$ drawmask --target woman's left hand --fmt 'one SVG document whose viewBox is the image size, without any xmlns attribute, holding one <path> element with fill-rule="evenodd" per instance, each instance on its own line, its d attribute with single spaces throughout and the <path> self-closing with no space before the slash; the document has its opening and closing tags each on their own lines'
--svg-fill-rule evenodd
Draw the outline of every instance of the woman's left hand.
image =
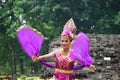
<svg viewBox="0 0 120 80">
<path fill-rule="evenodd" d="M 96 69 L 97 68 L 93 65 L 90 65 L 89 68 L 90 71 L 95 71 Z"/>
</svg>

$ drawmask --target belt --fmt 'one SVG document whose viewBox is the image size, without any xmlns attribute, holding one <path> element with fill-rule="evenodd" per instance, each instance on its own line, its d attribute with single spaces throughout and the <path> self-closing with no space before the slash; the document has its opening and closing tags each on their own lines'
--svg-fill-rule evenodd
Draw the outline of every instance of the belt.
<svg viewBox="0 0 120 80">
<path fill-rule="evenodd" d="M 73 72 L 73 70 L 64 70 L 56 68 L 55 71 L 60 73 L 67 74 L 72 74 Z"/>
</svg>

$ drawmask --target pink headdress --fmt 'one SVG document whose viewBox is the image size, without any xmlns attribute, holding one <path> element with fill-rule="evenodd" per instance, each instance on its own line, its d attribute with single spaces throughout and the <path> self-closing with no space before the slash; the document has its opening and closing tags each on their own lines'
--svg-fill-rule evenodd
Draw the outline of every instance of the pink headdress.
<svg viewBox="0 0 120 80">
<path fill-rule="evenodd" d="M 69 37 L 73 38 L 76 31 L 76 27 L 72 18 L 70 18 L 66 23 L 64 26 L 63 31 L 61 34 L 63 36 L 71 36 Z"/>
</svg>

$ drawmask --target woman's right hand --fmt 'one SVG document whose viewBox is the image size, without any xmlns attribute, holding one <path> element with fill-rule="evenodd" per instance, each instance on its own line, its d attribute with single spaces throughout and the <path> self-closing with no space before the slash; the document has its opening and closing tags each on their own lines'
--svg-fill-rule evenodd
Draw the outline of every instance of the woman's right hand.
<svg viewBox="0 0 120 80">
<path fill-rule="evenodd" d="M 32 61 L 34 62 L 38 62 L 39 56 L 35 56 L 37 55 L 33 56 L 32 57 Z"/>
</svg>

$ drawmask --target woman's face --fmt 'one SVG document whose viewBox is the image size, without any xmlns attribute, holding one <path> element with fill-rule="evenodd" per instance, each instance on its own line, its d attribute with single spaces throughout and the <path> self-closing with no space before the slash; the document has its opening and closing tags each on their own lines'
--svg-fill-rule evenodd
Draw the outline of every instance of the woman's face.
<svg viewBox="0 0 120 80">
<path fill-rule="evenodd" d="M 71 41 L 68 39 L 61 39 L 61 42 L 60 43 L 62 48 L 65 49 L 69 49 L 70 45 L 71 45 Z"/>
</svg>

